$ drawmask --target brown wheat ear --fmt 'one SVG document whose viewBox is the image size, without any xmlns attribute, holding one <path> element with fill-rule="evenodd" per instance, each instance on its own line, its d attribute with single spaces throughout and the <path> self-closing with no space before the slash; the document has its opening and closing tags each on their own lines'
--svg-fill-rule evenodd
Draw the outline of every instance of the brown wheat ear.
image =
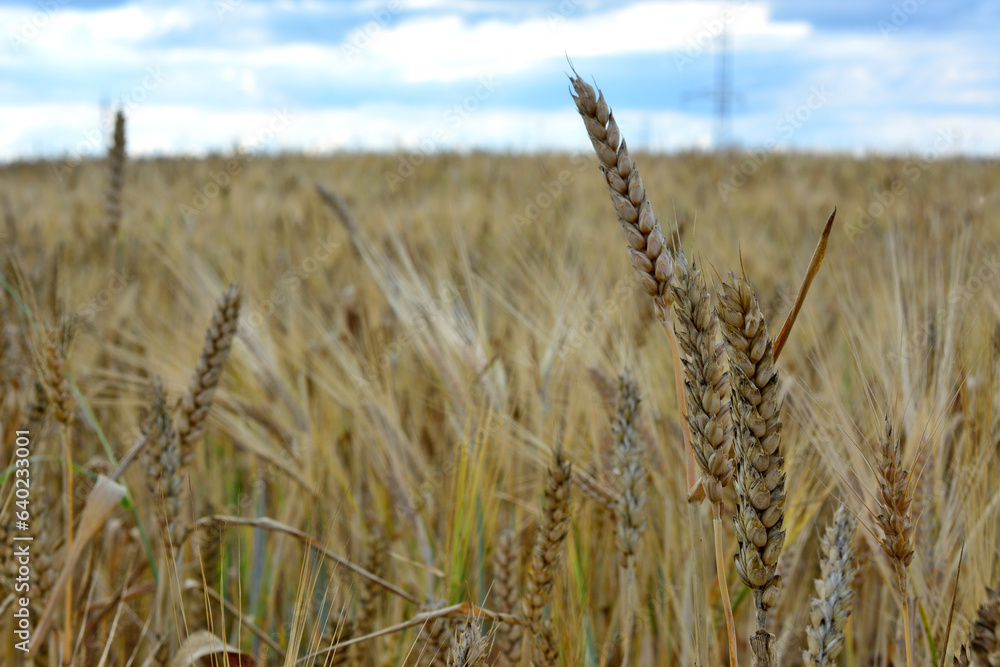
<svg viewBox="0 0 1000 667">
<path fill-rule="evenodd" d="M 673 306 L 676 317 L 675 332 L 683 354 L 682 359 L 685 372 L 685 418 L 690 428 L 692 449 L 701 471 L 706 496 L 715 505 L 722 501 L 723 488 L 728 485 L 734 474 L 732 458 L 733 432 L 730 404 L 730 378 L 725 369 L 725 349 L 718 339 L 719 321 L 713 308 L 703 275 L 694 262 L 689 265 L 682 251 L 676 255 L 673 289 L 675 297 Z"/>
<path fill-rule="evenodd" d="M 784 540 L 785 471 L 780 449 L 781 433 L 779 379 L 773 356 L 773 342 L 768 333 L 765 320 L 752 286 L 743 278 L 737 279 L 731 274 L 729 283 L 724 283 L 719 298 L 718 313 L 728 354 L 732 392 L 736 473 L 734 479 L 738 504 L 734 520 L 739 548 L 736 557 L 736 569 L 743 582 L 754 591 L 758 631 L 750 641 L 754 665 L 774 665 L 774 636 L 766 630 L 767 611 L 776 604 L 781 589 L 781 578 L 776 572 Z"/>
<path fill-rule="evenodd" d="M 977 617 L 971 629 L 967 645 L 962 647 L 959 655 L 955 660 L 954 665 L 964 667 L 1000 667 L 1000 585 L 995 589 L 987 588 L 987 601 L 980 606 L 977 613 Z"/>
<path fill-rule="evenodd" d="M 122 215 L 122 202 L 121 198 L 126 157 L 125 146 L 125 118 L 122 110 L 116 112 L 113 140 L 108 152 L 109 172 L 109 182 L 106 194 L 106 211 L 107 223 L 110 236 L 114 238 L 118 232 Z"/>
<path fill-rule="evenodd" d="M 671 253 L 667 246 L 658 220 L 654 214 L 637 168 L 634 164 L 612 113 L 601 92 L 585 82 L 575 73 L 570 79 L 575 94 L 573 98 L 598 157 L 617 216 L 625 236 L 630 257 L 634 266 L 639 273 L 643 289 L 652 296 L 665 318 L 670 300 L 670 278 L 673 270 Z"/>
<path fill-rule="evenodd" d="M 520 558 L 519 544 L 514 530 L 507 528 L 500 533 L 493 562 L 493 583 L 492 594 L 497 611 L 514 615 L 517 611 L 519 596 L 518 586 Z M 522 626 L 512 623 L 502 623 L 496 628 L 495 636 L 498 658 L 497 667 L 507 667 L 520 665 Z"/>
<path fill-rule="evenodd" d="M 547 472 L 545 495 L 545 505 L 540 526 L 538 527 L 527 584 L 527 590 L 522 602 L 523 615 L 534 635 L 536 655 L 540 660 L 547 660 L 552 651 L 551 632 L 546 633 L 543 612 L 551 597 L 556 569 L 561 557 L 561 548 L 569 529 L 570 515 L 571 465 L 560 446 L 554 450 L 553 461 Z"/>
<path fill-rule="evenodd" d="M 202 435 L 206 418 L 211 407 L 213 395 L 218 383 L 236 331 L 241 299 L 239 288 L 233 283 L 224 294 L 206 333 L 204 345 L 188 390 L 181 400 L 177 430 L 183 462 L 186 466 L 193 460 L 196 446 Z"/>
<path fill-rule="evenodd" d="M 901 596 L 904 624 L 907 665 L 912 667 L 912 644 L 909 615 L 909 604 L 907 588 L 907 569 L 914 555 L 915 526 L 912 517 L 911 504 L 913 496 L 913 488 L 909 483 L 909 472 L 903 468 L 901 460 L 901 444 L 898 436 L 894 435 L 891 421 L 887 415 L 885 419 L 884 434 L 880 441 L 878 467 L 879 487 L 877 522 L 883 533 L 880 545 L 894 567 L 897 589 Z"/>
<path fill-rule="evenodd" d="M 165 549 L 176 549 L 179 543 L 178 519 L 181 513 L 182 475 L 182 466 L 178 439 L 172 427 L 166 399 L 162 386 L 158 379 L 154 379 L 152 388 L 153 394 L 152 410 L 142 427 L 142 432 L 147 442 L 143 454 L 147 475 L 147 482 L 152 502 L 157 509 L 155 513 L 161 528 Z"/>
</svg>

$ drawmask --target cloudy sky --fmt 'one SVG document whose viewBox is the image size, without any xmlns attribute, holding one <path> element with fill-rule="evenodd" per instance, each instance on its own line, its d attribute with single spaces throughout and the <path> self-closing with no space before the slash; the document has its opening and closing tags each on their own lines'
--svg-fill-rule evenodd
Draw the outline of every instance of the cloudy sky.
<svg viewBox="0 0 1000 667">
<path fill-rule="evenodd" d="M 1000 155 L 1000 3 L 983 1 L 905 0 L 866 2 L 855 0 L 701 2 L 563 0 L 532 2 L 509 0 L 417 0 L 321 2 L 317 0 L 134 0 L 84 3 L 74 0 L 0 2 L 0 160 L 103 152 L 106 109 L 124 104 L 129 118 L 129 149 L 133 154 L 202 153 L 242 147 L 255 150 L 441 150 L 481 148 L 516 151 L 585 148 L 587 143 L 567 90 L 568 57 L 579 72 L 604 90 L 631 145 L 656 150 L 712 147 L 718 138 L 712 92 L 718 89 L 719 50 L 725 33 L 729 45 L 732 101 L 731 141 L 746 148 Z"/>
</svg>

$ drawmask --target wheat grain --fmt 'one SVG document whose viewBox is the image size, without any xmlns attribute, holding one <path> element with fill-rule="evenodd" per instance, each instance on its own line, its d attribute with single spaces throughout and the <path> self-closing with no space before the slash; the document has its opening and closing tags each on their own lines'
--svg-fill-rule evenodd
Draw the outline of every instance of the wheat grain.
<svg viewBox="0 0 1000 667">
<path fill-rule="evenodd" d="M 844 638 L 844 628 L 850 615 L 854 592 L 851 587 L 856 571 L 853 564 L 853 543 L 856 533 L 856 520 L 842 504 L 837 510 L 821 541 L 821 576 L 815 583 L 817 596 L 811 600 L 811 625 L 807 629 L 807 650 L 803 652 L 803 661 L 806 667 L 836 667 L 837 659 L 843 648 Z"/>
<path fill-rule="evenodd" d="M 219 382 L 225 361 L 230 351 L 236 330 L 241 300 L 239 288 L 234 283 L 224 293 L 206 333 L 204 345 L 188 390 L 181 400 L 178 422 L 176 429 L 180 445 L 182 463 L 187 466 L 193 459 L 196 446 L 202 435 L 206 418 L 211 407 L 213 394 Z"/>
</svg>

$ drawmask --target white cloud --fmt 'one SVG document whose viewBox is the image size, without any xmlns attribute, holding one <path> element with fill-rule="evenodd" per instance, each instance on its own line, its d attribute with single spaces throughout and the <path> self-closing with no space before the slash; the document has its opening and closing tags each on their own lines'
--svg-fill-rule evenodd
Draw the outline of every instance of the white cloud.
<svg viewBox="0 0 1000 667">
<path fill-rule="evenodd" d="M 401 73 L 407 82 L 448 81 L 494 73 L 524 72 L 544 61 L 563 58 L 565 53 L 575 57 L 661 53 L 690 47 L 692 38 L 704 35 L 709 43 L 727 22 L 738 36 L 739 48 L 771 48 L 803 39 L 809 35 L 810 29 L 806 23 L 778 23 L 771 21 L 766 4 L 752 3 L 733 9 L 729 3 L 709 2 L 642 2 L 599 13 L 586 14 L 576 11 L 550 12 L 545 16 L 518 21 L 490 20 L 471 23 L 459 15 L 409 20 L 385 29 L 363 54 L 366 59 L 382 63 Z"/>
<path fill-rule="evenodd" d="M 1000 148 L 1000 131 L 990 112 L 1000 104 L 995 56 L 961 36 L 897 33 L 888 41 L 874 32 L 817 32 L 805 22 L 775 20 L 766 2 L 642 2 L 627 4 L 572 0 L 527 6 L 505 0 L 410 0 L 325 3 L 314 0 L 284 0 L 272 4 L 231 0 L 232 8 L 220 21 L 213 1 L 133 0 L 117 7 L 86 11 L 67 1 L 35 28 L 19 53 L 0 43 L 0 118 L 0 159 L 27 154 L 51 154 L 78 144 L 98 119 L 93 99 L 127 100 L 142 87 L 130 116 L 130 152 L 145 153 L 229 148 L 242 130 L 269 113 L 264 107 L 278 99 L 302 108 L 313 104 L 312 91 L 364 90 L 377 85 L 382 105 L 347 96 L 325 108 L 301 112 L 304 121 L 275 139 L 276 145 L 299 148 L 325 143 L 330 148 L 392 149 L 415 146 L 446 124 L 440 147 L 549 148 L 585 147 L 567 96 L 562 111 L 533 110 L 530 98 L 513 107 L 521 80 L 551 71 L 554 85 L 565 86 L 566 54 L 578 61 L 614 58 L 625 67 L 651 53 L 696 58 L 713 49 L 724 25 L 728 25 L 735 50 L 777 63 L 766 99 L 746 89 L 752 116 L 737 117 L 736 124 L 750 144 L 756 127 L 771 132 L 783 109 L 795 109 L 811 84 L 829 82 L 835 95 L 809 128 L 838 127 L 831 135 L 809 129 L 795 135 L 795 145 L 917 148 L 928 132 L 948 121 L 960 129 L 965 149 L 981 152 Z M 708 145 L 710 129 L 707 107 L 695 107 L 700 113 L 629 113 L 629 105 L 641 104 L 638 92 L 619 91 L 614 102 L 619 120 L 631 120 L 630 141 L 663 149 Z M 442 117 L 457 91 L 475 92 L 480 76 L 500 76 L 503 95 L 481 104 L 457 127 Z M 339 43 L 276 34 L 304 16 L 331 26 L 331 34 L 346 35 Z M 0 36 L 14 34 L 39 17 L 37 7 L 0 7 Z M 413 103 L 413 95 L 431 85 L 449 92 L 437 103 Z M 142 85 L 147 65 L 161 68 L 166 79 L 149 89 Z M 667 85 L 678 70 L 649 73 L 654 85 Z M 193 35 L 225 34 L 225 40 L 192 40 Z M 62 92 L 63 80 L 86 94 Z"/>
</svg>

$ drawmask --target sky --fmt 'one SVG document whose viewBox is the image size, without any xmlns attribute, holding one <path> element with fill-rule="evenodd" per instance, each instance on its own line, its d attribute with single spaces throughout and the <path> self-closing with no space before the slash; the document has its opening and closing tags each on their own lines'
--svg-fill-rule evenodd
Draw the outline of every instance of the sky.
<svg viewBox="0 0 1000 667">
<path fill-rule="evenodd" d="M 0 1 L 0 161 L 47 157 L 99 155 L 105 151 L 112 108 L 125 108 L 130 155 L 202 154 L 235 150 L 328 152 L 354 150 L 425 152 L 482 149 L 503 151 L 590 150 L 570 96 L 567 75 L 571 67 L 602 89 L 631 147 L 655 151 L 710 149 L 723 144 L 756 151 L 807 150 L 865 153 L 1000 156 L 1000 2 L 926 0 L 862 1 L 635 1 L 394 0 L 390 1 L 246 0 Z M 730 120 L 725 132 L 716 121 L 721 53 L 727 53 Z"/>
</svg>

